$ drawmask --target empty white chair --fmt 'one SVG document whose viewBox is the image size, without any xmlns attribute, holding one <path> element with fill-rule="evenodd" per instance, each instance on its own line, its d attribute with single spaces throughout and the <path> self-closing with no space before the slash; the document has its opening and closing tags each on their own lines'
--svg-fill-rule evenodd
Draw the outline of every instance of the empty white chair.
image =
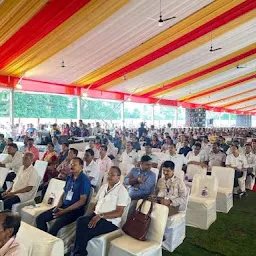
<svg viewBox="0 0 256 256">
<path fill-rule="evenodd" d="M 48 186 L 46 193 L 43 199 L 42 203 L 38 204 L 39 205 L 33 206 L 33 205 L 22 208 L 21 212 L 21 216 L 22 220 L 23 221 L 31 225 L 35 225 L 35 220 L 38 215 L 48 210 L 57 205 L 60 198 L 63 193 L 63 189 L 65 185 L 65 181 L 60 180 L 56 179 L 51 179 Z M 50 205 L 48 204 L 48 200 L 49 198 L 51 193 L 55 193 L 55 199 L 54 199 L 52 204 Z"/>
<path fill-rule="evenodd" d="M 205 168 L 200 167 L 202 166 L 191 164 L 190 163 L 187 167 L 187 172 L 186 174 L 189 180 L 193 180 L 194 175 L 196 174 L 205 175 L 207 174 L 207 169 Z"/>
<path fill-rule="evenodd" d="M 20 255 L 33 256 L 63 256 L 64 254 L 64 245 L 62 240 L 36 228 L 21 221 L 21 225 L 18 233 L 17 234 L 17 241 L 25 248 L 25 252 Z"/>
<path fill-rule="evenodd" d="M 108 255 L 113 256 L 130 256 L 134 255 L 145 256 L 162 256 L 162 250 L 161 246 L 169 211 L 168 207 L 163 205 L 154 203 L 153 210 L 151 214 L 151 221 L 149 229 L 147 234 L 146 241 L 140 241 L 133 238 L 125 234 L 122 236 L 111 241 L 110 246 L 110 251 Z M 147 213 L 150 206 L 150 202 L 146 201 L 142 208 L 142 213 Z M 139 199 L 137 206 L 138 207 L 141 202 Z"/>
<path fill-rule="evenodd" d="M 9 169 L 7 168 L 0 167 L 0 187 L 1 189 L 5 181 L 9 171 Z"/>
<path fill-rule="evenodd" d="M 186 234 L 186 223 L 185 225 L 186 219 L 186 211 L 189 198 L 190 190 L 189 186 L 185 188 L 187 188 L 186 195 L 186 203 L 184 211 L 180 211 L 180 212 L 174 215 L 168 217 L 164 235 L 165 239 L 162 244 L 163 248 L 171 252 L 172 252 L 181 244 L 182 244 Z"/>
<path fill-rule="evenodd" d="M 218 185 L 217 177 L 195 174 L 192 184 L 192 191 L 189 199 L 186 216 L 186 225 L 198 228 L 207 230 L 210 226 L 216 219 L 216 200 Z"/>
<path fill-rule="evenodd" d="M 39 160 L 36 161 L 34 166 L 38 174 L 41 178 L 42 181 L 43 178 L 48 165 L 48 162 Z"/>
<path fill-rule="evenodd" d="M 87 249 L 88 255 L 92 255 L 103 256 L 108 255 L 109 247 L 111 241 L 123 235 L 121 229 L 118 229 L 118 230 L 102 235 L 101 235 L 90 240 L 87 246 Z M 122 227 L 126 221 L 130 205 L 131 200 L 129 197 L 129 201 L 124 211 L 121 222 L 120 227 Z"/>
<path fill-rule="evenodd" d="M 122 175 L 124 175 L 124 176 L 128 174 L 129 173 L 131 169 L 135 167 L 134 165 L 126 162 L 121 162 L 119 165 L 119 167 L 121 171 Z"/>
<path fill-rule="evenodd" d="M 155 168 L 151 168 L 151 171 L 155 173 L 156 177 L 156 184 L 158 180 L 159 170 L 160 169 Z"/>
<path fill-rule="evenodd" d="M 234 177 L 234 173 L 235 173 L 233 168 L 219 167 L 216 166 L 212 167 L 212 176 L 216 177 L 218 181 L 218 188 L 216 202 L 216 210 L 219 212 L 228 213 L 229 211 L 233 206 L 233 195 Z"/>
</svg>

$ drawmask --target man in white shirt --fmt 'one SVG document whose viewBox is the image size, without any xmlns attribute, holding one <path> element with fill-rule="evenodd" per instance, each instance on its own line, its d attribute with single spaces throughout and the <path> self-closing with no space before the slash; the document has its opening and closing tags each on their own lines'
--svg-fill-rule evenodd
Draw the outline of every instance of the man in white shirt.
<svg viewBox="0 0 256 256">
<path fill-rule="evenodd" d="M 202 167 L 206 167 L 207 166 L 205 162 L 205 158 L 204 154 L 201 153 L 201 145 L 200 143 L 196 143 L 194 146 L 194 150 L 189 152 L 186 157 L 187 159 L 187 164 L 191 164 L 198 165 Z"/>
<path fill-rule="evenodd" d="M 7 150 L 8 156 L 5 160 L 0 163 L 0 167 L 3 167 L 8 168 L 13 171 L 8 173 L 3 187 L 6 191 L 7 188 L 6 183 L 6 181 L 13 182 L 19 170 L 19 169 L 23 164 L 23 154 L 20 152 L 18 150 L 17 144 L 13 143 L 11 143 L 7 145 Z"/>
<path fill-rule="evenodd" d="M 84 161 L 85 159 L 84 171 L 87 176 L 88 176 L 92 187 L 96 188 L 97 185 L 100 177 L 100 172 L 99 167 L 93 159 L 94 159 L 94 151 L 91 149 L 87 149 L 85 152 Z"/>
<path fill-rule="evenodd" d="M 103 129 L 100 127 L 100 123 L 98 122 L 96 122 L 96 127 L 93 128 L 93 135 L 96 136 L 100 134 L 103 134 Z"/>
<path fill-rule="evenodd" d="M 165 131 L 164 132 L 169 134 L 170 137 L 173 138 L 173 131 L 171 127 L 172 126 L 171 123 L 168 123 L 166 129 L 165 127 Z"/>
<path fill-rule="evenodd" d="M 95 143 L 92 139 L 90 142 L 89 140 L 89 148 L 93 150 L 94 152 L 94 160 L 96 161 L 100 156 L 99 150 L 95 147 Z"/>
<path fill-rule="evenodd" d="M 110 167 L 113 165 L 111 160 L 107 155 L 107 147 L 106 145 L 102 145 L 100 148 L 100 157 L 101 158 L 97 159 L 96 163 L 97 163 L 99 167 L 101 172 L 105 173 L 109 171 Z"/>
<path fill-rule="evenodd" d="M 247 160 L 247 172 L 246 183 L 248 182 L 250 184 L 252 183 L 253 179 L 255 179 L 256 162 L 256 156 L 252 151 L 252 146 L 250 144 L 246 144 L 245 149 L 245 156 Z"/>
<path fill-rule="evenodd" d="M 186 165 L 187 164 L 187 160 L 184 156 L 184 155 L 177 154 L 176 149 L 176 148 L 175 144 L 171 144 L 169 147 L 169 153 L 168 160 L 172 161 L 174 163 L 175 167 L 175 171 L 182 171 L 183 165 Z"/>
<path fill-rule="evenodd" d="M 238 147 L 233 145 L 233 146 L 230 147 L 232 153 L 226 157 L 226 167 L 229 167 L 234 168 L 235 172 L 234 185 L 234 194 L 239 194 L 240 196 L 246 193 L 245 188 L 245 184 L 246 174 L 243 173 L 246 173 L 248 165 L 247 166 L 247 161 L 245 156 L 239 153 L 238 148 Z M 239 191 L 238 189 L 239 187 Z"/>
<path fill-rule="evenodd" d="M 185 136 L 184 134 L 181 134 L 178 139 L 179 139 L 179 141 L 176 145 L 177 152 L 179 152 L 179 151 L 183 146 L 184 148 Z"/>
<path fill-rule="evenodd" d="M 122 154 L 120 158 L 120 161 L 123 162 L 131 164 L 136 165 L 138 161 L 138 154 L 137 152 L 133 150 L 133 146 L 131 142 L 127 142 L 126 145 L 126 149 Z"/>
<path fill-rule="evenodd" d="M 244 148 L 240 146 L 239 140 L 235 139 L 232 143 L 232 145 L 236 146 L 237 147 L 238 147 L 239 154 L 244 154 L 245 153 L 245 149 Z M 226 154 L 228 154 L 226 155 L 232 154 L 231 147 L 227 150 Z"/>
<path fill-rule="evenodd" d="M 33 164 L 32 166 L 34 156 L 32 153 L 28 152 L 24 154 L 23 161 L 23 166 L 20 167 L 20 170 L 14 180 L 13 186 L 8 190 L 7 191 L 2 193 L 0 197 L 1 200 L 3 200 L 5 209 L 12 209 L 12 205 L 21 202 L 25 202 L 32 199 L 34 193 L 37 188 L 38 182 L 38 176 L 37 172 L 33 166 Z"/>
<path fill-rule="evenodd" d="M 120 182 L 121 171 L 118 167 L 112 166 L 108 174 L 108 183 L 102 186 L 99 191 L 96 197 L 97 202 L 96 204 L 94 213 L 90 216 L 81 217 L 77 220 L 76 225 L 76 238 L 74 247 L 72 251 L 73 255 L 85 256 L 88 255 L 86 250 L 88 242 L 93 238 L 100 235 L 115 231 L 120 227 L 122 217 L 125 209 L 128 205 L 130 200 L 128 193 L 126 189 Z"/>
</svg>

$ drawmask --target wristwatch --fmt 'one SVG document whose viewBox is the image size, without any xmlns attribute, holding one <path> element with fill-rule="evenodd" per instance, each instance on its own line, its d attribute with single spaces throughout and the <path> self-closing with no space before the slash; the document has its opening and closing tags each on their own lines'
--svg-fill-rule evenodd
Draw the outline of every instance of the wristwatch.
<svg viewBox="0 0 256 256">
<path fill-rule="evenodd" d="M 101 217 L 99 218 L 104 218 L 104 214 L 102 213 L 98 215 Z"/>
</svg>

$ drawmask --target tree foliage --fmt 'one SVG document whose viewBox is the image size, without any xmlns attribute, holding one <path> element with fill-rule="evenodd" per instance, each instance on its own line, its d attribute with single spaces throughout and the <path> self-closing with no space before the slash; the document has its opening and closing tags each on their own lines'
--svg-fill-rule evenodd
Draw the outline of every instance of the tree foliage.
<svg viewBox="0 0 256 256">
<path fill-rule="evenodd" d="M 167 106 L 155 106 L 154 115 L 154 119 L 157 120 L 174 120 L 175 118 L 175 108 Z"/>
<path fill-rule="evenodd" d="M 81 99 L 81 118 L 84 119 L 97 119 L 102 120 L 100 119 L 107 120 L 120 120 L 121 118 L 121 106 L 120 102 L 109 101 L 105 101 L 100 99 L 96 100 L 85 99 Z"/>
<path fill-rule="evenodd" d="M 43 94 L 35 94 L 15 92 L 14 95 L 14 117 L 18 117 L 43 118 L 48 118 L 69 119 L 73 119 L 77 118 L 77 98 L 68 96 L 57 95 Z"/>
<path fill-rule="evenodd" d="M 152 108 L 152 106 L 150 105 L 142 104 L 138 103 L 126 102 L 124 104 L 124 119 L 138 119 L 147 120 L 151 120 Z"/>
<path fill-rule="evenodd" d="M 0 117 L 8 117 L 10 114 L 10 92 L 8 91 L 0 91 Z"/>
</svg>

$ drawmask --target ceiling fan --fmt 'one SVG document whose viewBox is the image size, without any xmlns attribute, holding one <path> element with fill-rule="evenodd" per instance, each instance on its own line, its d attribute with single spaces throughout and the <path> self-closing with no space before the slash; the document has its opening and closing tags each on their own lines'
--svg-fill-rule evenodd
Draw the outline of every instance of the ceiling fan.
<svg viewBox="0 0 256 256">
<path fill-rule="evenodd" d="M 236 67 L 237 69 L 248 68 L 245 66 L 241 65 L 238 63 Z"/>
<path fill-rule="evenodd" d="M 212 52 L 218 51 L 222 49 L 222 47 L 214 48 L 213 45 L 212 32 L 211 33 L 211 45 L 209 51 Z"/>
<path fill-rule="evenodd" d="M 174 19 L 177 17 L 175 16 L 168 18 L 163 19 L 162 14 L 162 5 L 161 0 L 160 1 L 160 10 L 159 19 L 158 20 L 151 18 L 147 18 L 155 21 L 157 21 L 159 26 L 163 26 L 164 22 L 170 20 Z"/>
</svg>

